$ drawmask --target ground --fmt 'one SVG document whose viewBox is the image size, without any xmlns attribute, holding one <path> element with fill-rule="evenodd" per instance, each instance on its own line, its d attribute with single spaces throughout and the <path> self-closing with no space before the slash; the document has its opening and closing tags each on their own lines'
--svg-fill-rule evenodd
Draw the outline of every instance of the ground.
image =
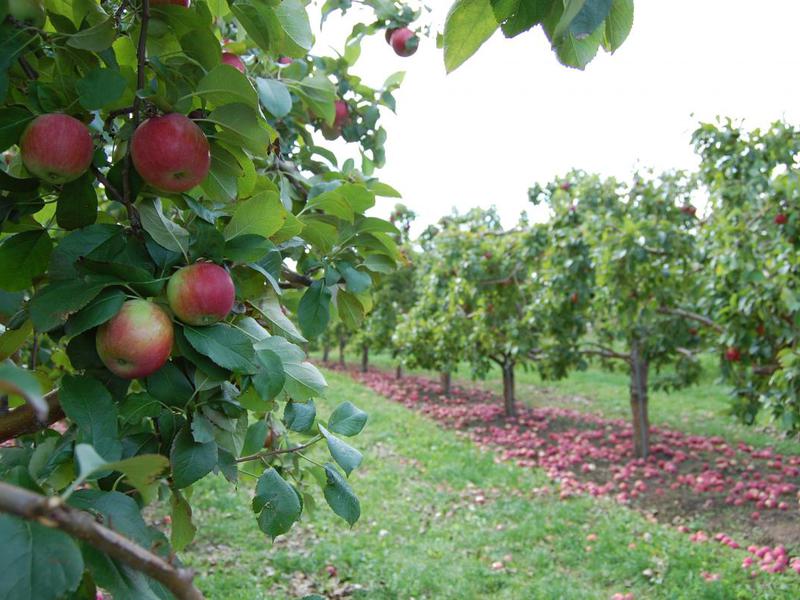
<svg viewBox="0 0 800 600">
<path fill-rule="evenodd" d="M 353 441 L 365 453 L 364 465 L 349 478 L 362 501 L 362 518 L 352 529 L 322 506 L 273 545 L 258 530 L 248 504 L 253 483 L 244 480 L 238 492 L 212 478 L 194 490 L 195 520 L 200 526 L 197 538 L 184 556 L 200 573 L 200 586 L 210 598 L 233 599 L 299 598 L 314 592 L 329 598 L 405 599 L 540 598 L 608 599 L 632 594 L 634 598 L 800 598 L 800 576 L 791 571 L 775 574 L 741 568 L 748 551 L 690 535 L 607 497 L 576 494 L 562 499 L 560 488 L 542 469 L 518 466 L 515 460 L 504 460 L 495 444 L 475 444 L 472 431 L 459 432 L 377 394 L 343 374 L 325 371 L 332 389 L 320 413 L 347 399 L 368 411 L 371 418 L 364 433 Z M 775 439 L 765 432 L 744 431 L 746 442 L 760 449 Z M 694 531 L 698 523 L 688 515 L 685 523 Z M 790 451 L 789 443 L 776 449 Z M 521 397 L 528 383 L 523 379 Z"/>
</svg>

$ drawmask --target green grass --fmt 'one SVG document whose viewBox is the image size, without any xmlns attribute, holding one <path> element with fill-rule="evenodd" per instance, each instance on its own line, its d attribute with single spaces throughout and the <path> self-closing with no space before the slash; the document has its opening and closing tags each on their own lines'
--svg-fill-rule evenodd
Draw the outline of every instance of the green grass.
<svg viewBox="0 0 800 600">
<path fill-rule="evenodd" d="M 540 472 L 494 462 L 492 453 L 484 453 L 456 434 L 377 395 L 340 374 L 326 372 L 331 388 L 328 400 L 320 401 L 322 415 L 345 399 L 369 411 L 370 419 L 365 431 L 353 441 L 365 454 L 364 464 L 350 479 L 362 502 L 362 519 L 351 529 L 322 506 L 273 546 L 258 530 L 249 503 L 253 482 L 245 479 L 237 492 L 215 476 L 196 487 L 192 500 L 200 533 L 184 557 L 200 572 L 200 586 L 209 598 L 244 600 L 296 598 L 312 591 L 333 596 L 334 589 L 357 584 L 351 597 L 370 600 L 409 599 L 609 599 L 614 592 L 633 592 L 636 598 L 695 599 L 800 598 L 796 575 L 761 577 L 752 582 L 739 566 L 743 555 L 713 543 L 691 544 L 685 535 L 645 520 L 641 515 L 609 502 L 583 498 L 559 501 L 556 494 L 536 492 L 549 483 Z M 721 574 L 721 581 L 707 582 L 700 577 L 703 570 Z M 339 577 L 328 578 L 325 565 L 335 565 Z M 496 572 L 491 566 L 494 561 L 504 562 L 504 568 Z M 598 537 L 593 543 L 585 539 L 591 532 Z M 478 494 L 485 495 L 485 503 L 475 502 Z"/>
<path fill-rule="evenodd" d="M 753 427 L 743 425 L 727 412 L 730 406 L 727 386 L 716 382 L 717 366 L 710 357 L 704 357 L 704 373 L 699 383 L 684 389 L 670 392 L 650 390 L 649 411 L 651 423 L 705 436 L 721 436 L 732 442 L 741 441 L 758 447 L 771 446 L 781 453 L 800 454 L 800 442 L 795 439 L 788 439 L 770 427 L 765 416 Z M 534 406 L 558 406 L 600 414 L 609 418 L 630 418 L 629 381 L 628 374 L 620 370 L 609 372 L 593 366 L 587 370 L 572 372 L 569 377 L 559 381 L 542 381 L 536 372 L 516 369 L 517 397 L 519 401 Z M 494 368 L 484 381 L 472 381 L 468 368 L 462 365 L 454 376 L 455 382 L 471 386 L 482 386 L 502 394 L 502 377 L 499 368 Z M 376 355 L 369 358 L 373 366 L 394 370 L 396 363 L 388 355 Z M 416 370 L 410 372 L 435 376 L 431 371 Z"/>
</svg>

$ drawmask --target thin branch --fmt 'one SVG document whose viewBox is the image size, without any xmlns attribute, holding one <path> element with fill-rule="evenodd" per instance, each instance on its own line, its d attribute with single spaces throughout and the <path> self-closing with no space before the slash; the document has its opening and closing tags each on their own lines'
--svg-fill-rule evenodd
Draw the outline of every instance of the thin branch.
<svg viewBox="0 0 800 600">
<path fill-rule="evenodd" d="M 0 443 L 16 438 L 24 434 L 37 432 L 64 418 L 64 413 L 59 403 L 58 396 L 58 390 L 52 390 L 44 396 L 49 408 L 47 417 L 45 421 L 40 421 L 31 406 L 26 404 L 15 409 L 0 417 Z"/>
<path fill-rule="evenodd" d="M 126 209 L 128 218 L 134 231 L 141 231 L 142 227 L 139 214 L 135 207 L 131 202 L 126 199 L 130 197 L 130 194 L 120 193 L 100 170 L 92 164 L 91 169 L 96 178 L 104 187 L 110 196 L 115 200 L 123 204 Z M 128 177 L 125 169 L 123 169 L 123 186 L 128 182 Z M 129 157 L 126 157 L 125 161 L 129 161 Z"/>
<path fill-rule="evenodd" d="M 283 454 L 297 453 L 313 445 L 322 439 L 322 435 L 316 435 L 316 436 L 304 444 L 296 447 L 276 450 L 266 450 L 247 456 L 236 459 L 236 463 L 248 462 Z"/>
<path fill-rule="evenodd" d="M 697 314 L 687 310 L 663 306 L 658 309 L 659 314 L 678 316 L 698 322 L 720 333 L 723 332 L 723 328 L 711 319 L 702 315 Z"/>
<path fill-rule="evenodd" d="M 34 80 L 38 78 L 38 72 L 32 67 L 28 61 L 24 56 L 20 56 L 18 60 L 20 66 L 26 75 L 29 79 Z"/>
<path fill-rule="evenodd" d="M 111 557 L 157 580 L 170 590 L 178 600 L 203 600 L 204 596 L 193 584 L 194 570 L 174 566 L 161 557 L 149 551 L 127 538 L 97 522 L 90 513 L 64 505 L 59 498 L 40 495 L 19 487 L 0 482 L 0 511 L 28 520 L 36 521 L 47 527 L 58 529 L 90 545 Z M 47 573 L 37 573 L 38 576 L 47 577 Z"/>
<path fill-rule="evenodd" d="M 311 286 L 313 280 L 309 277 L 296 272 L 284 267 L 282 267 L 281 275 L 287 282 L 279 284 L 283 288 L 302 289 Z"/>
<path fill-rule="evenodd" d="M 585 348 L 580 350 L 580 353 L 584 355 L 599 356 L 603 358 L 623 360 L 623 361 L 630 362 L 630 356 L 627 354 L 621 353 L 597 343 L 591 342 L 585 342 L 596 349 Z"/>
</svg>

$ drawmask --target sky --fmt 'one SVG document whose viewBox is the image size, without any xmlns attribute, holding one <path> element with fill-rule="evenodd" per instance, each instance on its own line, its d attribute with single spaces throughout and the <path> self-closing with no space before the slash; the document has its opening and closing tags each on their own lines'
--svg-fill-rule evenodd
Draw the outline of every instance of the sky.
<svg viewBox="0 0 800 600">
<path fill-rule="evenodd" d="M 375 174 L 403 194 L 402 202 L 418 214 L 416 232 L 456 209 L 496 206 L 506 226 L 512 226 L 525 209 L 537 220 L 545 217 L 527 202 L 527 189 L 535 182 L 544 183 L 574 168 L 626 178 L 637 168 L 692 168 L 697 164 L 689 140 L 698 123 L 720 116 L 743 120 L 746 127 L 764 126 L 779 118 L 797 122 L 800 115 L 800 49 L 796 31 L 800 18 L 800 3 L 796 0 L 768 0 L 758 3 L 740 0 L 636 0 L 633 30 L 624 45 L 613 56 L 601 52 L 584 72 L 560 66 L 540 28 L 508 41 L 498 32 L 456 72 L 445 75 L 442 50 L 436 48 L 434 38 L 423 38 L 417 53 L 409 58 L 396 57 L 381 35 L 368 38 L 353 71 L 369 84 L 378 87 L 391 72 L 406 71 L 404 83 L 396 93 L 397 115 L 384 110 L 382 123 L 388 133 L 386 166 Z M 341 48 L 356 13 L 329 17 L 314 49 L 322 53 L 327 47 Z M 436 31 L 442 31 L 449 0 L 427 0 L 435 9 L 421 19 Z M 387 217 L 396 200 L 379 198 L 374 214 Z M 344 143 L 334 149 L 352 155 Z"/>
</svg>

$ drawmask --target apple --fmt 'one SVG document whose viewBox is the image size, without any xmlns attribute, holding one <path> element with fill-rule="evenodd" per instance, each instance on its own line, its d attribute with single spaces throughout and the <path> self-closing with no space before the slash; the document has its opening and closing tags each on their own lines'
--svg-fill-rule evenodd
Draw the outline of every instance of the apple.
<svg viewBox="0 0 800 600">
<path fill-rule="evenodd" d="M 391 45 L 391 38 L 395 31 L 397 31 L 397 28 L 387 28 L 385 32 L 385 37 L 386 43 Z"/>
<path fill-rule="evenodd" d="M 335 116 L 333 125 L 329 126 L 325 122 L 322 126 L 322 132 L 324 139 L 333 140 L 340 136 L 343 127 L 349 120 L 349 109 L 347 103 L 342 100 L 337 100 L 335 103 Z"/>
<path fill-rule="evenodd" d="M 183 114 L 170 113 L 165 115 L 148 119 L 137 128 L 132 137 L 131 144 L 131 154 L 136 170 L 147 183 L 164 192 L 183 192 L 192 188 L 204 180 L 210 168 L 210 148 L 208 140 L 199 126 Z"/>
<path fill-rule="evenodd" d="M 576 304 L 578 303 L 579 299 L 577 292 L 573 292 L 570 296 L 570 299 L 571 303 Z"/>
<path fill-rule="evenodd" d="M 691 205 L 685 205 L 680 208 L 680 211 L 684 214 L 691 216 L 695 216 L 697 210 L 695 206 Z"/>
<path fill-rule="evenodd" d="M 564 181 L 559 185 L 559 189 L 563 191 L 568 191 L 571 189 L 572 185 L 569 181 Z"/>
<path fill-rule="evenodd" d="M 31 173 L 41 179 L 53 184 L 61 184 L 77 179 L 88 169 L 91 163 L 94 149 L 91 134 L 85 124 L 71 116 L 59 113 L 51 113 L 36 117 L 24 130 L 19 143 L 23 163 Z"/>
<path fill-rule="evenodd" d="M 698 334 L 698 329 L 695 327 L 691 327 L 688 329 L 688 333 L 693 336 Z"/>
<path fill-rule="evenodd" d="M 172 275 L 167 285 L 167 296 L 170 307 L 177 317 L 186 324 L 201 326 L 213 324 L 225 318 L 233 307 L 235 296 L 235 288 L 231 277 L 225 269 L 213 263 L 196 263 L 180 269 Z"/>
<path fill-rule="evenodd" d="M 398 56 L 404 57 L 408 57 L 412 55 L 418 50 L 419 39 L 415 33 L 406 27 L 394 30 L 390 37 L 390 44 Z"/>
<path fill-rule="evenodd" d="M 725 359 L 731 362 L 739 362 L 741 358 L 741 354 L 738 348 L 734 347 L 729 347 L 725 352 Z"/>
<path fill-rule="evenodd" d="M 44 25 L 46 18 L 45 9 L 42 0 L 8 0 L 8 14 L 14 19 L 25 24 L 36 28 L 40 28 Z"/>
<path fill-rule="evenodd" d="M 145 377 L 155 372 L 163 366 L 169 357 L 173 342 L 173 327 L 171 319 L 164 310 L 154 303 L 141 299 L 126 301 L 116 315 L 99 327 L 96 336 L 96 349 L 102 361 L 111 372 L 124 379 L 132 379 Z"/>
<path fill-rule="evenodd" d="M 759 336 L 761 336 L 765 335 L 766 329 L 764 323 L 759 323 L 756 328 L 756 331 Z"/>
<path fill-rule="evenodd" d="M 191 0 L 150 0 L 150 6 L 168 5 L 172 4 L 173 5 L 181 6 L 187 9 L 190 5 Z"/>
<path fill-rule="evenodd" d="M 246 68 L 242 60 L 235 54 L 227 52 L 223 52 L 221 58 L 222 63 L 233 67 L 238 70 L 242 73 L 245 73 Z"/>
<path fill-rule="evenodd" d="M 285 56 L 282 56 L 277 59 L 278 64 L 285 65 L 289 65 L 293 63 L 293 59 L 289 57 Z"/>
<path fill-rule="evenodd" d="M 779 225 L 783 225 L 787 223 L 788 219 L 788 216 L 784 213 L 778 213 L 774 218 L 774 223 Z"/>
</svg>

